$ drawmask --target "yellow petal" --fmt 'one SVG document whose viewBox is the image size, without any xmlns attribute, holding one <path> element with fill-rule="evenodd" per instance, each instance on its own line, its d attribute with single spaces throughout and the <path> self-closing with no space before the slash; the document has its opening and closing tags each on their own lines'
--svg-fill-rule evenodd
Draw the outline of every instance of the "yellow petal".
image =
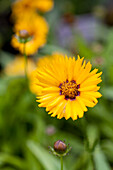
<svg viewBox="0 0 113 170">
<path fill-rule="evenodd" d="M 50 107 L 57 105 L 64 100 L 64 97 L 65 96 L 61 95 L 57 97 L 51 101 L 52 102 L 48 104 L 48 108 L 52 108 Z"/>
<path fill-rule="evenodd" d="M 42 91 L 43 92 L 49 93 L 54 92 L 60 92 L 60 91 L 59 87 L 51 86 L 52 87 L 43 88 Z"/>
<path fill-rule="evenodd" d="M 38 70 L 36 78 L 43 83 L 44 82 L 45 82 L 50 85 L 58 85 L 59 83 L 59 82 L 49 75 L 43 72 L 43 74 L 41 74 Z"/>
<path fill-rule="evenodd" d="M 72 115 L 71 116 L 73 120 L 76 120 L 77 118 L 76 106 L 74 101 L 73 100 L 71 104 L 72 110 L 72 114 L 71 112 Z"/>
<path fill-rule="evenodd" d="M 71 116 L 71 101 L 69 99 L 67 102 L 65 114 L 65 118 L 66 120 L 70 118 Z"/>
<path fill-rule="evenodd" d="M 87 86 L 96 85 L 102 81 L 101 78 L 97 78 L 99 79 L 95 79 L 87 81 L 87 80 L 82 83 L 81 83 L 80 87 L 82 88 Z"/>
<path fill-rule="evenodd" d="M 98 69 L 95 68 L 95 69 L 91 71 L 89 76 L 91 76 L 97 73 Z"/>
<path fill-rule="evenodd" d="M 81 92 L 84 94 L 98 98 L 100 98 L 102 96 L 100 92 L 97 92 L 92 91 L 88 92 Z"/>
<path fill-rule="evenodd" d="M 76 117 L 77 116 L 79 116 L 79 118 L 83 117 L 83 113 L 84 113 L 78 101 L 76 100 L 74 100 L 73 103 L 73 118 L 74 116 L 75 113 L 75 119 Z M 74 119 L 73 119 L 73 120 L 74 120 Z"/>
<path fill-rule="evenodd" d="M 83 111 L 87 111 L 88 110 L 85 105 L 83 101 L 82 101 L 80 96 L 77 96 L 76 99 L 79 103 L 81 107 L 83 110 Z"/>
<path fill-rule="evenodd" d="M 95 103 L 88 100 L 88 99 L 81 97 L 81 99 L 86 106 L 90 107 L 94 107 L 95 105 Z"/>
<path fill-rule="evenodd" d="M 80 85 L 79 91 L 92 91 L 95 90 L 93 91 L 97 90 L 97 86 L 95 85 L 90 85 L 92 86 L 81 87 Z"/>
<path fill-rule="evenodd" d="M 62 101 L 56 108 L 54 112 L 51 116 L 54 117 L 57 115 L 58 115 L 57 118 L 60 118 L 60 116 L 62 112 L 65 105 L 65 102 L 67 101 Z"/>
<path fill-rule="evenodd" d="M 36 101 L 39 102 L 44 102 L 50 99 L 51 101 L 55 98 L 59 96 L 59 93 L 50 93 L 48 94 L 42 95 L 39 100 Z"/>
</svg>

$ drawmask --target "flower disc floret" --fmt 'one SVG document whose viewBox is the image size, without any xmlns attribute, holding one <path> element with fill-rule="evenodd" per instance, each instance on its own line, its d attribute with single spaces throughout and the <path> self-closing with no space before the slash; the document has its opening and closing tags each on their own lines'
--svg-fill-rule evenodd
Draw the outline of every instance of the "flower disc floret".
<svg viewBox="0 0 113 170">
<path fill-rule="evenodd" d="M 65 96 L 65 99 L 76 99 L 76 95 L 77 96 L 81 93 L 77 90 L 79 89 L 79 85 L 76 84 L 75 80 L 72 80 L 70 81 L 67 80 L 65 81 L 64 82 L 60 84 L 59 88 L 61 89 L 60 92 L 60 94 Z"/>
</svg>

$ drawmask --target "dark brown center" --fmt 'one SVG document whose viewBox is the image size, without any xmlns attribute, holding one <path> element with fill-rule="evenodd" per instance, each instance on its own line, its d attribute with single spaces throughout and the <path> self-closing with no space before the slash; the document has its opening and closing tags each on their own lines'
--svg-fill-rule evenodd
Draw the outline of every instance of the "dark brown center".
<svg viewBox="0 0 113 170">
<path fill-rule="evenodd" d="M 60 92 L 60 94 L 65 96 L 65 99 L 75 99 L 77 95 L 78 97 L 80 94 L 80 92 L 78 90 L 80 86 L 81 85 L 77 85 L 75 80 L 72 80 L 70 81 L 67 80 L 65 81 L 64 82 L 60 84 L 59 88 L 61 89 Z"/>
</svg>

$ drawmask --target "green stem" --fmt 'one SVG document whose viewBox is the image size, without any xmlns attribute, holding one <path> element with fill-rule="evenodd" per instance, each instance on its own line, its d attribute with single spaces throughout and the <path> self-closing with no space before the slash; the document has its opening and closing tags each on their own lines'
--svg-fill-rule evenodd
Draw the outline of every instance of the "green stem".
<svg viewBox="0 0 113 170">
<path fill-rule="evenodd" d="M 93 154 L 91 154 L 91 161 L 93 169 L 94 170 L 95 170 L 95 165 L 94 161 Z"/>
<path fill-rule="evenodd" d="M 26 50 L 25 46 L 26 48 L 26 43 L 24 43 L 23 46 L 23 51 L 25 62 L 25 75 L 27 79 L 27 59 Z"/>
<path fill-rule="evenodd" d="M 63 157 L 62 156 L 60 157 L 61 163 L 61 170 L 63 170 Z"/>
</svg>

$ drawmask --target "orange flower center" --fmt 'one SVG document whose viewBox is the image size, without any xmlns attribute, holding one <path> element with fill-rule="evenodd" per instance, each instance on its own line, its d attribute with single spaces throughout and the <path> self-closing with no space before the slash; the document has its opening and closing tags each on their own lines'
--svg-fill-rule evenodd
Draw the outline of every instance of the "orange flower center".
<svg viewBox="0 0 113 170">
<path fill-rule="evenodd" d="M 77 85 L 75 80 L 72 80 L 70 81 L 67 80 L 65 81 L 64 82 L 60 84 L 59 88 L 61 89 L 60 92 L 60 94 L 65 96 L 65 99 L 75 99 L 77 95 L 78 97 L 80 94 L 80 92 L 78 90 L 80 85 Z"/>
</svg>

